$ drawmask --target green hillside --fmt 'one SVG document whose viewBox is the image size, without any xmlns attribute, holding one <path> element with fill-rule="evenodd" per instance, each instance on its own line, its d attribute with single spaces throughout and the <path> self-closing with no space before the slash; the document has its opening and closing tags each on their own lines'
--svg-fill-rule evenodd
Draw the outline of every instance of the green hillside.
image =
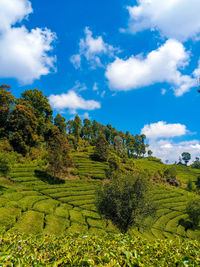
<svg viewBox="0 0 200 267">
<path fill-rule="evenodd" d="M 148 158 L 145 158 L 141 159 L 135 159 L 134 161 L 136 165 L 137 166 L 143 169 L 147 169 L 148 170 L 153 174 L 155 174 L 156 171 L 161 170 L 163 171 L 164 170 L 171 167 L 175 168 L 175 169 L 177 173 L 177 177 L 181 182 L 186 184 L 190 179 L 194 182 L 196 181 L 198 176 L 200 176 L 200 169 L 196 169 L 189 167 L 191 166 L 186 167 L 185 165 L 179 165 L 175 164 L 173 165 L 169 165 L 150 160 Z"/>
<path fill-rule="evenodd" d="M 78 179 L 70 180 L 66 180 L 62 183 L 58 183 L 50 184 L 48 180 L 44 180 L 43 176 L 39 177 L 38 173 L 40 168 L 33 164 L 17 164 L 12 169 L 10 176 L 10 184 L 8 184 L 8 180 L 4 179 L 0 180 L 1 185 L 0 206 L 0 225 L 10 232 L 17 231 L 24 233 L 41 234 L 39 233 L 59 235 L 66 233 L 90 233 L 102 234 L 108 232 L 118 233 L 118 231 L 111 222 L 105 221 L 100 217 L 96 210 L 95 203 L 95 189 L 101 181 L 93 179 L 82 180 Z M 200 240 L 200 228 L 194 231 L 191 229 L 185 229 L 184 226 L 179 224 L 180 219 L 188 219 L 185 211 L 186 203 L 195 195 L 183 189 L 171 187 L 167 187 L 156 183 L 153 187 L 153 198 L 158 208 L 155 218 L 147 218 L 145 222 L 147 228 L 132 228 L 129 234 L 151 240 L 168 238 L 173 239 L 177 236 L 181 238 L 190 238 Z M 100 170 L 103 170 L 106 165 L 102 163 L 98 165 L 89 158 L 88 154 L 84 152 L 74 153 L 73 157 L 75 161 L 79 158 L 76 165 L 78 172 L 83 173 L 82 165 L 85 161 L 87 166 L 91 166 L 91 172 L 96 168 L 96 174 L 100 174 Z M 160 168 L 166 168 L 165 165 L 143 159 L 135 161 L 137 166 L 148 169 L 153 172 Z M 196 173 L 192 171 L 186 172 L 187 167 L 177 166 L 178 171 L 180 168 L 180 179 L 182 174 L 187 178 L 188 173 L 192 173 L 194 178 Z M 89 175 L 89 172 L 83 174 Z"/>
</svg>

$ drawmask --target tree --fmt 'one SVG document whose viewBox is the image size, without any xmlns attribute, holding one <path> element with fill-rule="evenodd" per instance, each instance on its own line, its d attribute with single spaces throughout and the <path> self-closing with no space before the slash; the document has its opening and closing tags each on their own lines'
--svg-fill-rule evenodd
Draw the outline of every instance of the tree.
<svg viewBox="0 0 200 267">
<path fill-rule="evenodd" d="M 145 218 L 155 213 L 155 207 L 152 203 L 151 198 L 149 192 L 149 185 L 146 178 L 141 176 L 139 177 L 126 177 L 114 179 L 107 183 L 105 183 L 98 189 L 97 194 L 97 200 L 96 205 L 99 213 L 107 219 L 112 220 L 113 224 L 117 226 L 122 233 L 126 233 L 131 226 L 135 225 L 139 227 L 144 219 Z"/>
<path fill-rule="evenodd" d="M 7 156 L 10 154 L 6 153 L 0 153 L 0 175 L 1 173 L 4 177 L 8 177 L 7 176 L 11 170 L 11 165 L 10 158 Z"/>
<path fill-rule="evenodd" d="M 114 148 L 117 152 L 121 152 L 123 149 L 123 138 L 122 140 L 121 136 L 118 135 L 114 137 L 114 142 L 113 142 L 114 144 Z"/>
<path fill-rule="evenodd" d="M 187 152 L 183 152 L 181 155 L 182 157 L 183 162 L 184 161 L 186 166 L 188 165 L 186 164 L 190 161 L 191 157 L 191 154 Z"/>
<path fill-rule="evenodd" d="M 10 141 L 15 151 L 24 155 L 25 156 L 29 149 L 31 147 L 35 146 L 37 142 L 38 138 L 37 131 L 38 127 L 38 123 L 36 118 L 31 107 L 26 106 L 18 104 L 13 110 L 10 116 L 10 127 L 12 132 L 13 132 L 11 136 Z"/>
<path fill-rule="evenodd" d="M 16 103 L 18 104 L 31 106 L 34 114 L 37 119 L 38 123 L 38 135 L 42 135 L 50 129 L 52 122 L 52 116 L 53 112 L 48 100 L 48 97 L 44 95 L 42 91 L 39 91 L 38 89 L 34 89 L 32 90 L 28 90 L 24 91 L 21 95 L 21 98 L 17 99 Z"/>
<path fill-rule="evenodd" d="M 109 149 L 108 144 L 106 140 L 105 135 L 102 133 L 100 133 L 100 134 L 96 141 L 96 145 L 94 150 L 94 154 L 93 156 L 95 160 L 105 162 L 103 161 L 107 161 L 109 153 Z"/>
<path fill-rule="evenodd" d="M 200 221 L 200 199 L 194 199 L 190 201 L 187 205 L 186 210 L 187 215 L 188 213 L 189 218 L 191 221 L 194 227 L 197 227 Z"/>
<path fill-rule="evenodd" d="M 113 155 L 109 157 L 108 160 L 108 164 L 109 168 L 106 171 L 106 177 L 110 179 L 114 177 L 115 176 L 119 175 L 120 167 L 120 162 L 118 157 L 114 155 Z"/>
<path fill-rule="evenodd" d="M 194 189 L 194 187 L 191 179 L 189 179 L 187 183 L 187 190 L 189 191 L 193 191 Z"/>
<path fill-rule="evenodd" d="M 195 182 L 197 189 L 200 189 L 200 176 L 198 176 L 197 179 L 197 181 Z"/>
<path fill-rule="evenodd" d="M 179 186 L 179 182 L 178 184 L 176 177 L 177 173 L 175 168 L 173 167 L 171 167 L 167 169 L 164 171 L 164 178 L 165 178 L 167 183 L 173 186 L 179 187 L 177 186 Z"/>
<path fill-rule="evenodd" d="M 0 138 L 4 137 L 8 137 L 9 127 L 9 119 L 12 108 L 13 107 L 15 98 L 14 97 L 9 91 L 10 90 L 10 86 L 6 85 L 1 85 L 0 88 Z"/>
<path fill-rule="evenodd" d="M 49 164 L 47 170 L 49 173 L 55 177 L 60 174 L 62 174 L 65 172 L 67 172 L 67 168 L 71 166 L 72 164 L 71 157 L 70 159 L 69 153 L 69 149 L 66 137 L 64 136 L 56 126 L 53 126 L 51 130 L 50 130 L 47 149 L 48 153 L 48 158 Z"/>
<path fill-rule="evenodd" d="M 80 118 L 77 114 L 74 119 L 73 124 L 72 132 L 75 137 L 78 143 L 79 139 L 81 132 L 82 123 Z"/>
<path fill-rule="evenodd" d="M 148 157 L 151 157 L 153 153 L 151 150 L 148 150 Z"/>
<path fill-rule="evenodd" d="M 92 124 L 90 120 L 88 119 L 84 119 L 83 122 L 83 126 L 81 131 L 81 135 L 85 140 L 89 141 L 91 137 L 92 133 Z"/>
<path fill-rule="evenodd" d="M 66 119 L 62 116 L 59 114 L 57 114 L 54 120 L 54 125 L 58 127 L 61 133 L 64 134 L 66 133 L 67 127 Z"/>
</svg>

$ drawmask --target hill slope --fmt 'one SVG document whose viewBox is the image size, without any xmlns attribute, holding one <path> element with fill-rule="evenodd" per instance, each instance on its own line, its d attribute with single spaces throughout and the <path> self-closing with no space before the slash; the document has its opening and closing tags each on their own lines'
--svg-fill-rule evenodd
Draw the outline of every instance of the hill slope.
<svg viewBox="0 0 200 267">
<path fill-rule="evenodd" d="M 118 232 L 111 222 L 107 222 L 102 219 L 96 211 L 95 202 L 95 188 L 99 185 L 99 180 L 67 180 L 60 184 L 55 181 L 54 184 L 49 184 L 49 181 L 38 175 L 39 168 L 31 163 L 29 164 L 19 164 L 14 167 L 11 174 L 11 185 L 5 185 L 5 179 L 0 180 L 1 185 L 0 192 L 0 225 L 6 227 L 6 230 L 11 231 L 16 230 L 21 232 L 37 234 L 40 233 L 60 235 L 64 233 L 85 233 L 89 232 L 93 233 Z M 180 219 L 185 219 L 187 222 L 187 216 L 185 213 L 185 208 L 188 200 L 194 197 L 194 193 L 190 193 L 182 189 L 178 188 L 167 187 L 163 185 L 156 184 L 153 188 L 154 201 L 158 206 L 158 210 L 155 218 L 147 218 L 145 222 L 150 229 L 140 229 L 134 228 L 129 232 L 137 236 L 149 239 L 175 238 L 175 236 L 192 238 L 200 240 L 200 228 L 194 231 L 191 229 L 185 229 L 184 225 L 179 224 Z M 97 164 L 90 159 L 88 155 L 82 157 L 80 153 L 73 156 L 77 162 L 78 171 L 82 172 L 82 162 L 87 161 L 92 167 L 91 171 L 96 168 L 98 174 L 100 169 L 106 168 L 106 164 Z M 161 168 L 166 168 L 166 165 L 142 159 L 135 161 L 138 166 L 148 169 L 153 172 Z M 179 179 L 188 179 L 188 173 L 195 179 L 198 174 L 191 169 L 183 166 L 176 166 L 179 173 Z M 77 158 L 81 159 L 78 162 Z"/>
</svg>

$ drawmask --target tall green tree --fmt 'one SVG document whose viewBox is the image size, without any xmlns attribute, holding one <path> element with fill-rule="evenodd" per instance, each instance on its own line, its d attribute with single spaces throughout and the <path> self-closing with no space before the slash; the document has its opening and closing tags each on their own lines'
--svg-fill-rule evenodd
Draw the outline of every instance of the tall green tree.
<svg viewBox="0 0 200 267">
<path fill-rule="evenodd" d="M 69 148 L 66 136 L 62 134 L 58 128 L 59 127 L 53 126 L 50 131 L 49 136 L 49 138 L 47 144 L 48 158 L 49 164 L 47 170 L 52 176 L 56 177 L 57 175 L 61 175 L 65 173 L 67 173 L 67 168 L 71 166 L 72 164 L 71 157 L 70 159 L 69 152 Z"/>
<path fill-rule="evenodd" d="M 22 93 L 20 98 L 17 100 L 17 104 L 27 105 L 32 107 L 33 111 L 34 114 L 37 119 L 38 123 L 38 133 L 39 135 L 43 135 L 51 128 L 53 116 L 52 117 L 53 112 L 48 100 L 47 96 L 44 95 L 42 91 L 37 90 L 39 89 L 34 89 L 32 90 L 27 90 Z"/>
<path fill-rule="evenodd" d="M 73 125 L 72 132 L 75 137 L 77 142 L 78 142 L 80 137 L 82 125 L 82 122 L 79 116 L 77 115 L 76 115 L 73 121 Z"/>
<path fill-rule="evenodd" d="M 145 177 L 136 177 L 138 178 L 130 177 L 123 177 L 121 178 L 114 179 L 107 183 L 105 183 L 98 189 L 97 194 L 97 200 L 96 205 L 99 213 L 107 219 L 112 221 L 114 225 L 116 225 L 122 233 L 126 233 L 133 225 L 140 227 L 144 219 L 150 215 L 154 215 L 156 209 L 151 199 L 149 189 L 149 185 Z"/>
<path fill-rule="evenodd" d="M 183 152 L 181 155 L 182 157 L 183 162 L 184 160 L 186 167 L 191 158 L 191 154 L 187 152 Z"/>
<path fill-rule="evenodd" d="M 94 155 L 93 155 L 95 159 L 95 160 L 105 162 L 103 161 L 107 161 L 109 153 L 109 148 L 108 143 L 106 139 L 104 134 L 102 133 L 100 133 L 100 134 L 96 141 L 96 147 L 95 145 Z"/>
<path fill-rule="evenodd" d="M 81 132 L 81 134 L 82 138 L 86 139 L 88 141 L 91 139 L 92 135 L 92 124 L 90 120 L 88 119 L 84 119 L 83 122 L 83 126 Z"/>
<path fill-rule="evenodd" d="M 12 112 L 10 116 L 10 128 L 12 132 L 12 134 L 10 138 L 10 141 L 15 151 L 24 155 L 29 151 L 30 147 L 32 147 L 36 145 L 38 138 L 37 132 L 38 126 L 38 122 L 31 107 L 30 107 L 23 105 L 18 105 L 20 104 L 16 105 Z"/>
<path fill-rule="evenodd" d="M 61 133 L 64 134 L 66 133 L 67 127 L 66 119 L 62 116 L 59 114 L 57 114 L 54 120 L 54 125 L 57 126 Z"/>
<path fill-rule="evenodd" d="M 15 100 L 14 96 L 10 93 L 10 86 L 6 85 L 1 85 L 0 88 L 0 138 L 4 137 L 8 137 L 9 133 L 9 124 L 10 114 L 14 105 L 14 100 Z"/>
<path fill-rule="evenodd" d="M 123 138 L 122 140 L 121 136 L 117 135 L 114 137 L 114 143 L 113 141 L 114 149 L 118 152 L 122 152 L 123 150 Z"/>
</svg>

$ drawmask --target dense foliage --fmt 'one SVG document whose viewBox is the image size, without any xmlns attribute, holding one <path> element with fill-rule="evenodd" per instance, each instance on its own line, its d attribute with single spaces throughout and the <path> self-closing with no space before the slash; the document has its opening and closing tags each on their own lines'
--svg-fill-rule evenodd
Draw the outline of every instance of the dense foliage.
<svg viewBox="0 0 200 267">
<path fill-rule="evenodd" d="M 140 227 L 143 221 L 146 217 L 151 216 L 155 214 L 155 207 L 152 202 L 150 195 L 149 187 L 148 182 L 145 178 L 141 176 L 135 177 L 120 177 L 116 178 L 109 182 L 105 183 L 98 189 L 97 194 L 97 209 L 101 215 L 105 216 L 106 219 L 110 219 L 113 223 L 115 225 L 119 228 L 122 233 L 126 233 L 133 225 Z"/>
<path fill-rule="evenodd" d="M 192 200 L 187 204 L 186 211 L 189 216 L 189 218 L 191 221 L 194 227 L 197 227 L 200 221 L 200 200 L 198 199 L 194 199 Z"/>
<path fill-rule="evenodd" d="M 61 237 L 45 236 L 26 236 L 18 234 L 1 234 L 0 239 L 0 247 L 1 251 L 0 258 L 0 264 L 3 266 L 111 266 L 183 266 L 200 266 L 200 246 L 199 242 L 186 240 L 185 241 L 179 240 L 172 241 L 166 240 L 150 242 L 124 235 L 105 235 L 101 236 L 87 235 L 69 235 Z"/>
</svg>

